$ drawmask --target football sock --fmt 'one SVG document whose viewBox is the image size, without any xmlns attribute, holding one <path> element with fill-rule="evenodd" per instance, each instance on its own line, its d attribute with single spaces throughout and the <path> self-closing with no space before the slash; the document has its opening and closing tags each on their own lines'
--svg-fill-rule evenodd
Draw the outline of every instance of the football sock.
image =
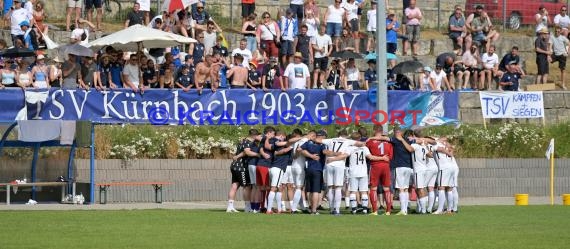
<svg viewBox="0 0 570 249">
<path fill-rule="evenodd" d="M 362 207 L 365 209 L 363 210 L 367 210 L 369 202 L 369 198 L 368 195 L 364 194 L 361 195 Z"/>
<path fill-rule="evenodd" d="M 427 211 L 428 198 L 429 197 L 425 196 L 421 198 L 420 197 L 421 209 L 421 213 L 425 214 Z"/>
<path fill-rule="evenodd" d="M 384 190 L 384 197 L 386 204 L 386 212 L 391 212 L 392 206 L 392 195 L 390 191 L 391 190 Z"/>
<path fill-rule="evenodd" d="M 372 212 L 377 212 L 378 208 L 378 203 L 377 199 L 376 190 L 369 190 L 369 200 L 371 203 L 372 208 Z M 368 205 L 364 206 L 364 203 L 362 206 L 366 208 L 368 207 Z"/>
<path fill-rule="evenodd" d="M 302 193 L 300 189 L 296 189 L 294 193 L 293 200 L 291 207 L 292 211 L 298 210 L 297 209 L 297 207 L 299 203 L 302 196 Z"/>
<path fill-rule="evenodd" d="M 432 212 L 435 201 L 435 195 L 434 191 L 429 191 L 428 194 L 428 199 L 427 212 L 430 213 Z"/>
<path fill-rule="evenodd" d="M 452 211 L 453 209 L 454 198 L 453 197 L 453 191 L 448 191 L 447 194 L 447 211 Z"/>
<path fill-rule="evenodd" d="M 245 201 L 245 211 L 247 212 L 251 210 L 251 205 L 250 201 Z"/>
<path fill-rule="evenodd" d="M 437 212 L 439 213 L 443 212 L 446 198 L 445 199 L 445 195 L 446 195 L 444 190 L 439 190 L 438 195 L 438 207 Z"/>
<path fill-rule="evenodd" d="M 421 213 L 421 212 L 423 208 L 422 209 L 421 197 L 420 199 L 419 194 L 416 199 L 416 206 L 417 204 L 416 209 L 417 213 Z"/>
<path fill-rule="evenodd" d="M 340 208 L 342 201 L 342 192 L 341 188 L 337 187 L 335 190 L 335 200 L 334 205 L 335 211 L 340 212 Z"/>
<path fill-rule="evenodd" d="M 350 202 L 350 196 L 348 195 L 344 197 L 345 202 L 345 206 L 348 207 L 351 205 Z"/>
<path fill-rule="evenodd" d="M 293 201 L 291 201 L 293 200 L 289 201 L 289 206 L 292 211 L 293 204 Z"/>
<path fill-rule="evenodd" d="M 234 205 L 232 204 L 234 204 L 234 200 L 228 200 L 228 209 L 234 209 Z"/>
<path fill-rule="evenodd" d="M 267 211 L 271 211 L 273 206 L 274 198 L 275 200 L 275 195 L 276 193 L 272 191 L 270 191 L 267 199 Z"/>
<path fill-rule="evenodd" d="M 281 192 L 277 192 L 276 195 L 277 208 L 278 212 L 282 211 L 284 206 L 283 203 L 282 198 L 282 194 Z"/>
<path fill-rule="evenodd" d="M 306 199 L 303 199 L 302 201 L 303 205 L 303 209 L 308 209 L 309 207 L 308 203 Z"/>
<path fill-rule="evenodd" d="M 400 191 L 399 193 L 399 197 L 401 212 L 404 212 L 405 213 L 407 209 L 405 193 L 404 192 L 406 191 Z"/>
<path fill-rule="evenodd" d="M 457 211 L 458 210 L 458 206 L 459 198 L 457 187 L 453 187 L 453 211 Z"/>
<path fill-rule="evenodd" d="M 259 211 L 260 207 L 260 203 L 256 202 L 252 202 L 254 203 L 251 203 L 252 209 L 258 211 Z"/>
<path fill-rule="evenodd" d="M 265 208 L 267 206 L 266 203 L 266 192 L 265 190 L 261 190 L 260 193 L 261 197 L 260 204 L 260 208 Z"/>
<path fill-rule="evenodd" d="M 353 211 L 355 211 L 357 206 L 356 195 L 357 194 L 350 194 L 350 205 Z"/>
<path fill-rule="evenodd" d="M 334 196 L 333 190 L 332 188 L 328 188 L 327 197 L 329 203 L 329 207 L 331 211 L 333 210 L 334 206 L 334 198 L 333 200 Z"/>
<path fill-rule="evenodd" d="M 410 203 L 410 199 L 409 192 L 407 191 L 405 191 L 404 195 L 404 199 L 405 207 L 404 211 L 407 215 L 408 211 L 408 208 Z"/>
</svg>

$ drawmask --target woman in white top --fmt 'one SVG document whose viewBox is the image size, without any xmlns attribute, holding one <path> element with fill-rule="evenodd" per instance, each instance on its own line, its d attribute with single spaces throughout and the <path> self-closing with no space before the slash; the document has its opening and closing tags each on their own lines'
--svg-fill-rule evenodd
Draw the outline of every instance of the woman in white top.
<svg viewBox="0 0 570 249">
<path fill-rule="evenodd" d="M 548 28 L 548 25 L 551 24 L 550 17 L 549 19 L 548 12 L 544 6 L 541 6 L 541 8 L 539 8 L 538 12 L 535 16 L 536 28 L 535 30 L 538 37 L 538 35 L 539 31 L 543 28 Z"/>
<path fill-rule="evenodd" d="M 343 19 L 345 15 L 345 9 L 341 7 L 341 0 L 335 0 L 334 4 L 329 6 L 326 11 L 324 17 L 324 21 L 326 24 L 326 33 L 332 38 L 334 37 L 335 46 L 338 47 L 338 42 L 341 35 L 342 29 Z"/>
<path fill-rule="evenodd" d="M 435 88 L 435 79 L 431 77 L 431 74 L 432 70 L 429 66 L 425 66 L 423 70 L 423 74 L 421 74 L 420 79 L 420 83 L 419 90 L 422 91 L 430 91 Z"/>
<path fill-rule="evenodd" d="M 19 63 L 19 67 L 18 69 L 19 75 L 18 73 L 17 83 L 20 87 L 24 88 L 32 86 L 32 78 L 31 74 L 28 70 L 28 66 L 26 62 L 23 60 L 22 59 Z"/>
<path fill-rule="evenodd" d="M 280 42 L 281 36 L 281 32 L 279 26 L 276 22 L 271 19 L 269 12 L 264 12 L 262 15 L 262 20 L 260 24 L 257 29 L 256 35 L 256 39 L 257 43 L 259 49 L 266 53 L 266 57 L 279 57 L 279 51 L 275 43 L 276 42 Z"/>
<path fill-rule="evenodd" d="M 345 89 L 352 90 L 366 90 L 369 88 L 366 84 L 362 87 L 361 75 L 360 77 L 360 72 L 356 66 L 355 64 L 355 60 L 353 59 L 349 59 L 349 60 L 342 63 L 341 62 L 341 66 L 344 66 L 344 78 L 343 82 L 344 82 Z"/>
<path fill-rule="evenodd" d="M 435 91 L 443 91 L 442 86 L 445 82 L 445 86 L 451 91 L 452 91 L 452 89 L 449 82 L 447 78 L 447 74 L 442 70 L 442 66 L 440 65 L 436 65 L 436 70 L 432 72 L 431 71 L 430 77 L 433 78 L 434 83 L 432 89 L 430 90 Z"/>
<path fill-rule="evenodd" d="M 305 19 L 303 20 L 305 25 L 307 25 L 307 36 L 311 37 L 312 38 L 316 36 L 318 32 L 318 28 L 320 24 L 320 21 L 317 16 L 316 18 L 312 11 L 308 11 L 304 12 L 306 13 Z"/>
<path fill-rule="evenodd" d="M 0 84 L 2 88 L 6 86 L 9 87 L 18 87 L 17 82 L 18 74 L 17 70 L 13 69 L 12 65 L 13 65 L 14 61 L 10 59 L 5 61 L 5 63 L 4 68 L 0 69 Z"/>
</svg>

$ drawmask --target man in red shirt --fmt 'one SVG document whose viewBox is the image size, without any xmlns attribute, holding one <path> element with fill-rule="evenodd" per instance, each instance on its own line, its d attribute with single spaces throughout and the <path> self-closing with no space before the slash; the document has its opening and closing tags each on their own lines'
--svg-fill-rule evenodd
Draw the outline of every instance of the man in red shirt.
<svg viewBox="0 0 570 249">
<path fill-rule="evenodd" d="M 390 215 L 392 204 L 392 198 L 390 190 L 391 182 L 390 165 L 390 161 L 393 157 L 393 150 L 392 146 L 388 141 L 374 140 L 368 140 L 366 144 L 372 155 L 382 157 L 387 156 L 388 160 L 386 161 L 371 161 L 370 174 L 370 186 L 369 193 L 370 201 L 372 204 L 372 209 L 371 215 L 377 215 L 378 206 L 377 197 L 377 186 L 381 183 L 384 195 L 383 196 L 386 202 L 386 215 Z M 381 126 L 375 130 L 375 137 L 381 137 L 383 134 L 383 130 Z"/>
</svg>

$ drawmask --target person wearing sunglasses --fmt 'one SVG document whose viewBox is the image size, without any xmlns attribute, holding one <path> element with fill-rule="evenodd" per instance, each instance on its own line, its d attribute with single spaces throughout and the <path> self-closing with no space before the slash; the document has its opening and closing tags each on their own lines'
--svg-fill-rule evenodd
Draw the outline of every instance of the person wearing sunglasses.
<svg viewBox="0 0 570 249">
<path fill-rule="evenodd" d="M 554 19 L 554 23 L 556 27 L 560 27 L 561 29 L 561 34 L 567 37 L 569 32 L 568 29 L 568 28 L 570 25 L 570 16 L 568 16 L 567 11 L 567 6 L 562 6 L 560 10 L 560 13 L 555 16 Z"/>
<path fill-rule="evenodd" d="M 276 22 L 272 20 L 270 15 L 267 11 L 262 14 L 261 26 L 260 24 L 257 29 L 256 38 L 258 49 L 263 51 L 267 57 L 279 57 L 279 51 L 277 47 L 276 43 L 280 43 L 281 37 L 281 32 L 279 26 Z"/>
</svg>

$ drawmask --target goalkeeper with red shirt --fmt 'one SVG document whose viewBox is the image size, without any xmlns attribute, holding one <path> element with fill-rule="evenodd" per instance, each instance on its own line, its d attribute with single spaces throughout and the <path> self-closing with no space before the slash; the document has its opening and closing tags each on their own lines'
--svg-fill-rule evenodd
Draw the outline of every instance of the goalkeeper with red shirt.
<svg viewBox="0 0 570 249">
<path fill-rule="evenodd" d="M 378 212 L 377 189 L 380 183 L 383 189 L 383 196 L 386 202 L 386 215 L 390 215 L 392 206 L 392 195 L 390 191 L 391 181 L 390 162 L 393 158 L 393 148 L 391 143 L 387 141 L 377 140 L 371 140 L 373 139 L 367 141 L 366 145 L 373 156 L 384 157 L 388 160 L 375 161 L 371 161 L 370 164 L 371 165 L 369 174 L 370 178 L 370 186 L 369 195 L 372 206 L 372 210 L 371 215 L 378 215 L 377 210 Z M 374 136 L 377 137 L 383 137 L 383 130 L 381 126 L 376 128 Z"/>
</svg>

